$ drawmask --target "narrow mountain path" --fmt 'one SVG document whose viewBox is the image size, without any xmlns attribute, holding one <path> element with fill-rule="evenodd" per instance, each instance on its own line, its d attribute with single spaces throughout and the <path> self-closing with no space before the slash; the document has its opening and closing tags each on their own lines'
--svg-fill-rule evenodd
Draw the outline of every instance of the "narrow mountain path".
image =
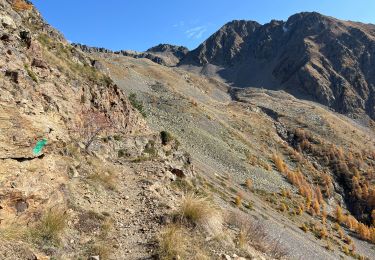
<svg viewBox="0 0 375 260">
<path fill-rule="evenodd" d="M 91 210 L 109 215 L 112 222 L 112 227 L 113 231 L 108 239 L 108 243 L 112 243 L 114 247 L 110 259 L 151 259 L 155 254 L 156 236 L 161 226 L 161 221 L 165 213 L 167 207 L 162 206 L 162 201 L 160 192 L 169 192 L 162 183 L 165 164 L 151 161 L 150 162 L 134 163 L 116 163 L 118 167 L 122 169 L 116 181 L 116 190 L 108 192 L 87 190 L 78 199 L 79 206 L 87 210 Z"/>
</svg>

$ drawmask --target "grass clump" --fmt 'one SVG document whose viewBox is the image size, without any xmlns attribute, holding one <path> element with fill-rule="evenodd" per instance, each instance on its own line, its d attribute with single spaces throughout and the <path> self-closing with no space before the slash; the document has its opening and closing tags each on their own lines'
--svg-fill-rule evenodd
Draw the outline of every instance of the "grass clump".
<svg viewBox="0 0 375 260">
<path fill-rule="evenodd" d="M 108 243 L 103 241 L 99 241 L 91 245 L 87 251 L 87 255 L 98 256 L 100 257 L 98 258 L 105 260 L 110 258 L 112 249 Z"/>
<path fill-rule="evenodd" d="M 210 201 L 205 197 L 201 197 L 194 195 L 187 195 L 183 198 L 178 212 L 178 216 L 180 220 L 185 221 L 194 225 L 202 227 L 208 232 L 212 234 L 217 234 L 221 232 L 222 228 L 222 218 L 221 213 L 217 207 Z"/>
<path fill-rule="evenodd" d="M 116 172 L 116 168 L 113 165 L 105 163 L 97 158 L 93 158 L 88 161 L 88 165 L 91 167 L 87 170 L 91 173 L 87 176 L 88 181 L 93 185 L 99 184 L 100 185 L 109 190 L 116 190 L 117 178 Z"/>
<path fill-rule="evenodd" d="M 167 145 L 169 143 L 174 139 L 173 137 L 169 132 L 165 131 L 161 131 L 160 134 L 161 140 L 163 145 Z"/>
<path fill-rule="evenodd" d="M 188 233 L 185 228 L 177 225 L 169 225 L 164 228 L 160 233 L 157 238 L 158 244 L 158 255 L 161 260 L 180 259 L 186 259 L 188 253 L 189 241 L 188 237 Z"/>
<path fill-rule="evenodd" d="M 147 116 L 144 109 L 142 102 L 137 99 L 137 97 L 135 93 L 131 93 L 128 97 L 131 104 L 135 109 L 139 111 L 142 116 L 145 117 Z"/>
<path fill-rule="evenodd" d="M 26 63 L 24 66 L 24 67 L 27 73 L 32 80 L 37 83 L 39 82 L 38 77 L 36 75 L 30 68 Z"/>
<path fill-rule="evenodd" d="M 66 226 L 66 221 L 65 223 L 66 216 L 62 210 L 57 210 L 55 211 L 49 210 L 42 218 L 40 222 L 34 227 L 30 230 L 29 235 L 30 239 L 36 244 L 40 246 L 58 246 L 60 242 L 60 236 Z"/>
<path fill-rule="evenodd" d="M 19 0 L 13 0 L 12 5 L 13 9 L 17 11 L 27 11 L 32 9 L 33 8 L 32 4 L 29 3 L 29 1 Z"/>
<path fill-rule="evenodd" d="M 237 194 L 237 195 L 234 200 L 234 202 L 237 207 L 241 207 L 242 205 L 242 198 L 241 194 Z"/>
<path fill-rule="evenodd" d="M 88 179 L 94 182 L 95 183 L 102 185 L 105 188 L 109 190 L 114 190 L 116 189 L 116 185 L 117 179 L 115 175 L 111 172 L 107 171 L 105 172 L 95 172 L 88 176 Z"/>
<path fill-rule="evenodd" d="M 214 214 L 216 214 L 217 210 L 208 200 L 207 198 L 200 197 L 193 195 L 188 195 L 183 198 L 180 208 L 180 212 L 179 212 L 181 217 L 194 223 L 197 224 L 203 220 L 209 217 Z"/>
</svg>

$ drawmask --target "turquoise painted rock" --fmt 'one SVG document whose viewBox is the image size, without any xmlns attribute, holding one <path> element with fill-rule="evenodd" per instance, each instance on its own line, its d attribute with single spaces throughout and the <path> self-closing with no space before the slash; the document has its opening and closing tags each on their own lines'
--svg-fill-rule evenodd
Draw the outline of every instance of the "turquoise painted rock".
<svg viewBox="0 0 375 260">
<path fill-rule="evenodd" d="M 40 154 L 42 151 L 43 147 L 47 144 L 47 140 L 45 139 L 41 139 L 43 140 L 39 140 L 33 150 L 33 154 L 36 155 Z"/>
</svg>

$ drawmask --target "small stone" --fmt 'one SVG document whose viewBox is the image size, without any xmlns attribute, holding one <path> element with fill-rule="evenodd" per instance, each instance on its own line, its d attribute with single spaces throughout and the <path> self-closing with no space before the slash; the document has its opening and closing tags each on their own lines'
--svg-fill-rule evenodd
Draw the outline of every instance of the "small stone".
<svg viewBox="0 0 375 260">
<path fill-rule="evenodd" d="M 223 256 L 221 256 L 223 260 L 231 260 L 231 257 L 229 255 L 223 254 L 221 255 Z"/>
<path fill-rule="evenodd" d="M 127 208 L 125 211 L 131 214 L 134 214 L 135 212 L 133 209 Z"/>
<path fill-rule="evenodd" d="M 100 256 L 90 256 L 89 260 L 100 260 Z"/>
</svg>

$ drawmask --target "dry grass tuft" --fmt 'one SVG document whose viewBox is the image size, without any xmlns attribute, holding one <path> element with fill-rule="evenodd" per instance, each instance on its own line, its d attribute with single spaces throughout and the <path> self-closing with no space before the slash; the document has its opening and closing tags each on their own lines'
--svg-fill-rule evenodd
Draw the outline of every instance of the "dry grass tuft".
<svg viewBox="0 0 375 260">
<path fill-rule="evenodd" d="M 101 242 L 97 242 L 91 246 L 90 247 L 88 250 L 87 254 L 90 255 L 95 256 L 99 256 L 101 260 L 102 259 L 105 260 L 110 258 L 112 250 L 108 242 L 99 241 Z"/>
<path fill-rule="evenodd" d="M 57 246 L 60 242 L 60 236 L 65 228 L 66 224 L 66 218 L 65 213 L 61 210 L 49 210 L 43 217 L 39 223 L 29 231 L 29 237 L 32 241 L 40 246 L 45 246 L 43 245 L 52 246 Z"/>
<path fill-rule="evenodd" d="M 275 166 L 278 171 L 282 173 L 286 173 L 287 169 L 287 167 L 283 159 L 282 160 L 282 156 L 278 154 L 274 154 L 272 158 L 274 162 Z"/>
<path fill-rule="evenodd" d="M 31 6 L 33 5 L 28 3 L 23 0 L 13 0 L 12 5 L 13 9 L 17 11 L 24 11 L 31 10 L 33 6 Z"/>
<path fill-rule="evenodd" d="M 240 249 L 246 250 L 247 245 L 251 245 L 258 250 L 267 254 L 274 258 L 279 259 L 287 256 L 287 252 L 285 248 L 281 245 L 280 241 L 270 238 L 265 231 L 264 226 L 257 222 L 252 221 L 249 217 L 239 212 L 232 212 L 229 216 L 228 223 L 237 227 L 239 230 L 237 237 L 237 244 Z"/>
<path fill-rule="evenodd" d="M 183 197 L 178 213 L 178 217 L 182 220 L 186 220 L 195 225 L 200 226 L 206 229 L 210 233 L 215 235 L 221 232 L 222 228 L 222 216 L 220 210 L 210 201 L 207 198 L 194 195 L 187 195 Z"/>
<path fill-rule="evenodd" d="M 158 255 L 161 260 L 180 259 L 186 259 L 190 242 L 188 238 L 188 233 L 186 229 L 180 226 L 174 225 L 169 225 L 164 228 L 160 233 L 157 239 L 158 243 Z"/>
<path fill-rule="evenodd" d="M 105 188 L 111 190 L 116 190 L 117 179 L 116 170 L 112 165 L 104 163 L 104 162 L 96 158 L 93 158 L 88 162 L 91 167 L 91 173 L 87 177 L 88 180 L 95 184 L 97 184 L 101 185 Z"/>
<path fill-rule="evenodd" d="M 253 183 L 251 179 L 247 179 L 245 183 L 246 187 L 250 190 L 252 190 L 253 186 Z"/>
<path fill-rule="evenodd" d="M 101 185 L 107 189 L 111 190 L 115 190 L 116 188 L 116 184 L 117 178 L 113 173 L 109 172 L 105 172 L 99 173 L 100 172 L 96 172 L 88 176 L 88 179 L 92 181 Z"/>
</svg>

